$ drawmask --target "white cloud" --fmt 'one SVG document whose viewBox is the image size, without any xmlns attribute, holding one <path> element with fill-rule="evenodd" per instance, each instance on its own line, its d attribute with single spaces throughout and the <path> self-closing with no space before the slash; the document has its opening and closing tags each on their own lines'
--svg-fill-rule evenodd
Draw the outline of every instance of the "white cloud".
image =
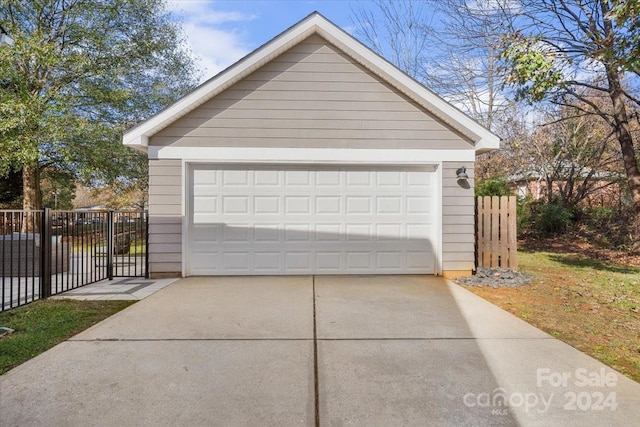
<svg viewBox="0 0 640 427">
<path fill-rule="evenodd" d="M 218 73 L 244 56 L 251 50 L 247 42 L 247 35 L 237 29 L 228 29 L 228 23 L 239 23 L 254 19 L 255 15 L 249 15 L 235 11 L 223 11 L 214 9 L 215 3 L 208 1 L 196 1 L 174 0 L 168 2 L 168 9 L 179 18 L 187 37 L 187 42 L 196 59 L 198 65 L 202 73 L 203 81 Z"/>
</svg>

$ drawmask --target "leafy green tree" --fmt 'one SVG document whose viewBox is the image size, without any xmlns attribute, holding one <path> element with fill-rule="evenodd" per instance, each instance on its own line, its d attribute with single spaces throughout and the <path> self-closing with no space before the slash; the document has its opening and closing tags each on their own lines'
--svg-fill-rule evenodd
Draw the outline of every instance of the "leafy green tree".
<svg viewBox="0 0 640 427">
<path fill-rule="evenodd" d="M 145 175 L 146 157 L 120 144 L 123 130 L 159 111 L 195 86 L 196 77 L 190 52 L 185 50 L 180 26 L 170 17 L 164 0 L 3 0 L 0 4 L 0 23 L 15 41 L 14 47 L 0 46 L 0 177 L 12 170 L 23 170 L 23 209 L 40 209 L 42 205 L 41 173 L 46 167 L 68 173 L 85 182 L 105 184 L 116 180 L 131 181 Z"/>
<path fill-rule="evenodd" d="M 640 108 L 638 93 L 640 77 L 640 6 L 638 0 L 520 0 L 514 10 L 505 9 L 508 33 L 503 42 L 502 58 L 509 73 L 510 83 L 516 87 L 519 96 L 531 102 L 548 101 L 561 106 L 572 108 L 574 115 L 596 116 L 605 122 L 616 139 L 620 149 L 628 186 L 634 202 L 635 230 L 633 252 L 640 252 L 640 171 L 630 121 Z M 593 95 L 608 101 L 603 103 L 593 102 Z"/>
<path fill-rule="evenodd" d="M 60 210 L 69 210 L 73 209 L 73 199 L 75 198 L 76 182 L 75 177 L 70 173 L 66 171 L 62 171 L 51 168 L 46 168 L 41 171 L 41 187 L 43 206 L 44 207 Z"/>
</svg>

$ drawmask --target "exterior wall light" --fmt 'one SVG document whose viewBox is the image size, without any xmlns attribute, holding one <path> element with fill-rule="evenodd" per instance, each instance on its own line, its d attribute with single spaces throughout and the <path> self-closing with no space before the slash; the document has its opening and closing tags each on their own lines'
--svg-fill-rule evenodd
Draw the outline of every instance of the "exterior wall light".
<svg viewBox="0 0 640 427">
<path fill-rule="evenodd" d="M 466 167 L 462 166 L 463 167 L 458 168 L 456 172 L 457 178 L 459 180 L 466 180 L 469 178 L 466 172 Z"/>
<path fill-rule="evenodd" d="M 14 41 L 4 29 L 0 25 L 0 46 L 12 46 L 14 45 Z"/>
</svg>

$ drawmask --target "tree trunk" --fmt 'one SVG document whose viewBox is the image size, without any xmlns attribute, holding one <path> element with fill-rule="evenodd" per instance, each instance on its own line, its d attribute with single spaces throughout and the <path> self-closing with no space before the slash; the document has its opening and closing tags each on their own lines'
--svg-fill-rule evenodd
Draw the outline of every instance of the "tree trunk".
<svg viewBox="0 0 640 427">
<path fill-rule="evenodd" d="M 627 178 L 628 186 L 632 196 L 634 207 L 634 221 L 631 251 L 634 253 L 640 253 L 640 172 L 632 138 L 630 131 L 629 121 L 624 102 L 624 96 L 620 82 L 620 76 L 617 61 L 613 61 L 604 63 L 609 85 L 609 95 L 612 102 L 613 110 L 613 115 L 615 126 L 614 130 L 620 146 Z M 613 26 L 615 21 L 604 18 L 603 22 L 605 33 L 607 39 L 613 40 L 615 36 Z M 610 11 L 609 2 L 601 1 L 600 5 L 603 15 L 606 16 Z"/>
<path fill-rule="evenodd" d="M 42 197 L 40 187 L 40 171 L 37 162 L 23 166 L 22 176 L 23 174 L 23 210 L 27 211 L 42 210 Z M 22 226 L 22 232 L 39 232 L 39 220 L 40 216 L 31 212 L 25 212 L 24 220 Z"/>
<path fill-rule="evenodd" d="M 610 87 L 609 95 L 612 101 L 613 109 L 613 116 L 615 123 L 615 132 L 620 146 L 627 178 L 627 182 L 632 196 L 634 207 L 634 225 L 633 240 L 631 250 L 635 253 L 640 253 L 640 171 L 630 130 L 629 122 L 623 98 L 623 93 L 620 84 L 618 71 L 612 66 L 607 68 L 607 74 Z"/>
</svg>

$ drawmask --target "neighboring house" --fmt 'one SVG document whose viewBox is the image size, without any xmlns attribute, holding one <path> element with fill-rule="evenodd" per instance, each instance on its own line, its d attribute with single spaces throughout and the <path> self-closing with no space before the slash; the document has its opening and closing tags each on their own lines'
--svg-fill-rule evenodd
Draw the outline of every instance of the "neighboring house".
<svg viewBox="0 0 640 427">
<path fill-rule="evenodd" d="M 573 191 L 572 197 L 576 197 L 581 200 L 584 205 L 595 207 L 608 207 L 612 208 L 621 207 L 625 196 L 625 189 L 622 178 L 618 173 L 607 171 L 592 171 L 586 168 L 585 172 L 579 171 L 573 174 L 572 179 L 566 179 L 567 175 L 554 178 L 551 187 L 552 192 L 557 195 L 567 190 L 567 186 L 572 185 Z M 508 177 L 509 185 L 515 195 L 520 198 L 529 198 L 533 200 L 548 200 L 548 183 L 543 174 L 535 171 L 530 171 Z M 580 194 L 584 192 L 584 198 Z"/>
<path fill-rule="evenodd" d="M 124 133 L 124 143 L 149 153 L 149 251 L 151 276 L 311 274 L 434 274 L 452 276 L 469 273 L 474 267 L 474 209 L 473 176 L 475 154 L 499 148 L 499 138 L 354 39 L 318 13 L 313 13 L 155 116 Z M 465 165 L 469 181 L 457 181 L 456 169 Z"/>
</svg>

